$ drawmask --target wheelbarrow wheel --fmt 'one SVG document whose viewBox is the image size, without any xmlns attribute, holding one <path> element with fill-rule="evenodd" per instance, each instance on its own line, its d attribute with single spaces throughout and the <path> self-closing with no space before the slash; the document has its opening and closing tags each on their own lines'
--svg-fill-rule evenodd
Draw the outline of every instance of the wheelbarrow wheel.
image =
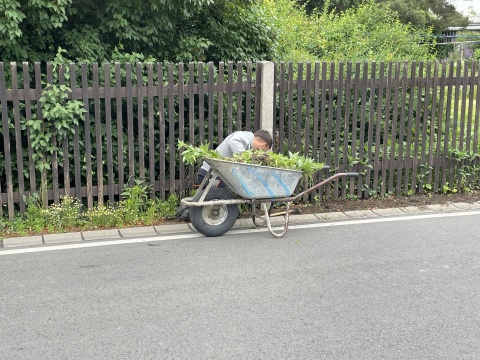
<svg viewBox="0 0 480 360">
<path fill-rule="evenodd" d="M 238 206 L 235 203 L 230 205 L 216 205 L 194 206 L 190 207 L 190 220 L 194 228 L 199 232 L 208 237 L 213 237 L 222 235 L 232 228 L 239 214 Z M 205 197 L 205 201 L 218 200 L 224 200 L 233 199 L 233 195 L 227 190 L 223 188 L 211 188 Z"/>
</svg>

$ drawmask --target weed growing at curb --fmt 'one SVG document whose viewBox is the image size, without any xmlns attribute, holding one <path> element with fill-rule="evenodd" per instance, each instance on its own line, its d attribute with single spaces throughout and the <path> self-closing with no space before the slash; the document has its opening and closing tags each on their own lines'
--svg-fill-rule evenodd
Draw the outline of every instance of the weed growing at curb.
<svg viewBox="0 0 480 360">
<path fill-rule="evenodd" d="M 141 181 L 135 180 L 134 185 L 122 192 L 123 200 L 115 204 L 99 205 L 87 209 L 79 199 L 67 195 L 60 198 L 59 204 L 52 204 L 45 208 L 38 193 L 25 198 L 26 210 L 23 216 L 19 214 L 12 220 L 0 217 L 0 238 L 50 233 L 60 233 L 72 231 L 115 228 L 140 225 L 151 225 L 161 220 L 175 219 L 175 212 L 179 202 L 178 197 L 173 193 L 165 200 L 148 198 L 149 188 Z"/>
</svg>

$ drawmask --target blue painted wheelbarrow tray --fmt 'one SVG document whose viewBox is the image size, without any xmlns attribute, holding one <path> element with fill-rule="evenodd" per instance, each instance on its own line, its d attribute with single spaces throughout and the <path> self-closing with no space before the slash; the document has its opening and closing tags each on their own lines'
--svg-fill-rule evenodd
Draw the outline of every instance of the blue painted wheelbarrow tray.
<svg viewBox="0 0 480 360">
<path fill-rule="evenodd" d="M 358 173 L 346 172 L 335 174 L 296 195 L 292 196 L 302 175 L 302 171 L 270 167 L 209 158 L 204 158 L 205 162 L 211 167 L 195 196 L 182 199 L 181 203 L 190 208 L 190 221 L 195 229 L 206 236 L 219 236 L 232 228 L 238 216 L 238 204 L 252 204 L 252 219 L 255 225 L 259 225 L 256 219 L 261 219 L 267 226 L 270 233 L 275 237 L 281 237 L 288 231 L 289 209 L 291 203 L 300 199 L 305 195 L 341 177 L 358 176 Z M 286 202 L 286 210 L 281 214 L 286 217 L 282 232 L 275 232 L 270 222 L 271 212 L 275 202 Z M 256 204 L 260 204 L 265 216 L 258 216 L 255 211 Z M 228 189 L 216 187 L 219 178 L 226 184 Z M 269 209 L 266 204 L 270 204 Z"/>
</svg>

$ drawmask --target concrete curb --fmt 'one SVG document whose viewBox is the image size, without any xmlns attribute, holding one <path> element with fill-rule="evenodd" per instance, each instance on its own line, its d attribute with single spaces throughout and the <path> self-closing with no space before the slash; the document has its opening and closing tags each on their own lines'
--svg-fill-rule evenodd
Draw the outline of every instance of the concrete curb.
<svg viewBox="0 0 480 360">
<path fill-rule="evenodd" d="M 25 237 L 6 238 L 0 241 L 0 248 L 8 248 L 57 244 L 63 243 L 106 240 L 112 240 L 133 237 L 143 237 L 165 235 L 179 233 L 187 233 L 192 231 L 186 223 L 169 224 L 141 227 L 100 230 L 92 230 L 80 232 L 38 235 Z M 458 212 L 468 210 L 476 210 L 480 209 L 480 202 L 475 203 L 452 203 L 433 205 L 423 207 L 409 206 L 411 207 L 364 210 L 298 215 L 291 215 L 289 218 L 289 225 L 318 222 L 329 222 L 343 220 L 365 218 L 396 216 L 426 213 L 433 213 Z M 242 218 L 237 220 L 233 228 L 238 229 L 256 228 L 250 218 Z M 284 217 L 280 216 L 271 218 L 271 222 L 273 226 L 283 225 L 285 221 Z"/>
</svg>

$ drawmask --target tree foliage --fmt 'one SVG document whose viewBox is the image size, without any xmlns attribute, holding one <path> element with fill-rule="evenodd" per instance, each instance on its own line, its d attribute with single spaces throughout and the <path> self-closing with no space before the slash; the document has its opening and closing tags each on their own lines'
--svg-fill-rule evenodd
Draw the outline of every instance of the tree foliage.
<svg viewBox="0 0 480 360">
<path fill-rule="evenodd" d="M 67 56 L 74 60 L 100 61 L 110 58 L 115 49 L 121 48 L 127 53 L 140 53 L 161 60 L 179 61 L 204 60 L 240 60 L 261 59 L 269 57 L 269 46 L 274 34 L 263 22 L 257 2 L 252 0 L 106 0 L 102 1 L 88 0 L 0 0 L 0 55 L 2 61 L 23 60 L 51 60 L 59 47 L 67 50 Z"/>
<path fill-rule="evenodd" d="M 340 60 L 345 61 L 382 60 L 387 61 L 420 59 L 424 60 L 432 58 L 431 49 L 427 46 L 422 44 L 429 32 L 417 29 L 400 21 L 396 13 L 385 4 L 377 4 L 372 0 L 338 14 L 326 10 L 317 14 L 308 15 L 303 7 L 294 6 L 289 0 L 266 1 L 270 9 L 268 13 L 274 25 L 277 29 L 277 44 L 275 52 L 279 60 L 286 61 L 297 61 Z"/>
<path fill-rule="evenodd" d="M 451 2 L 447 0 L 376 0 L 376 3 L 381 4 L 389 3 L 391 9 L 397 13 L 401 22 L 417 27 L 426 28 L 432 27 L 435 32 L 439 33 L 451 26 L 466 26 L 468 23 L 468 18 L 459 13 Z M 316 11 L 323 10 L 326 4 L 328 11 L 333 11 L 338 14 L 348 9 L 360 6 L 363 0 L 298 0 L 299 5 L 305 5 L 305 9 L 310 13 Z"/>
</svg>

